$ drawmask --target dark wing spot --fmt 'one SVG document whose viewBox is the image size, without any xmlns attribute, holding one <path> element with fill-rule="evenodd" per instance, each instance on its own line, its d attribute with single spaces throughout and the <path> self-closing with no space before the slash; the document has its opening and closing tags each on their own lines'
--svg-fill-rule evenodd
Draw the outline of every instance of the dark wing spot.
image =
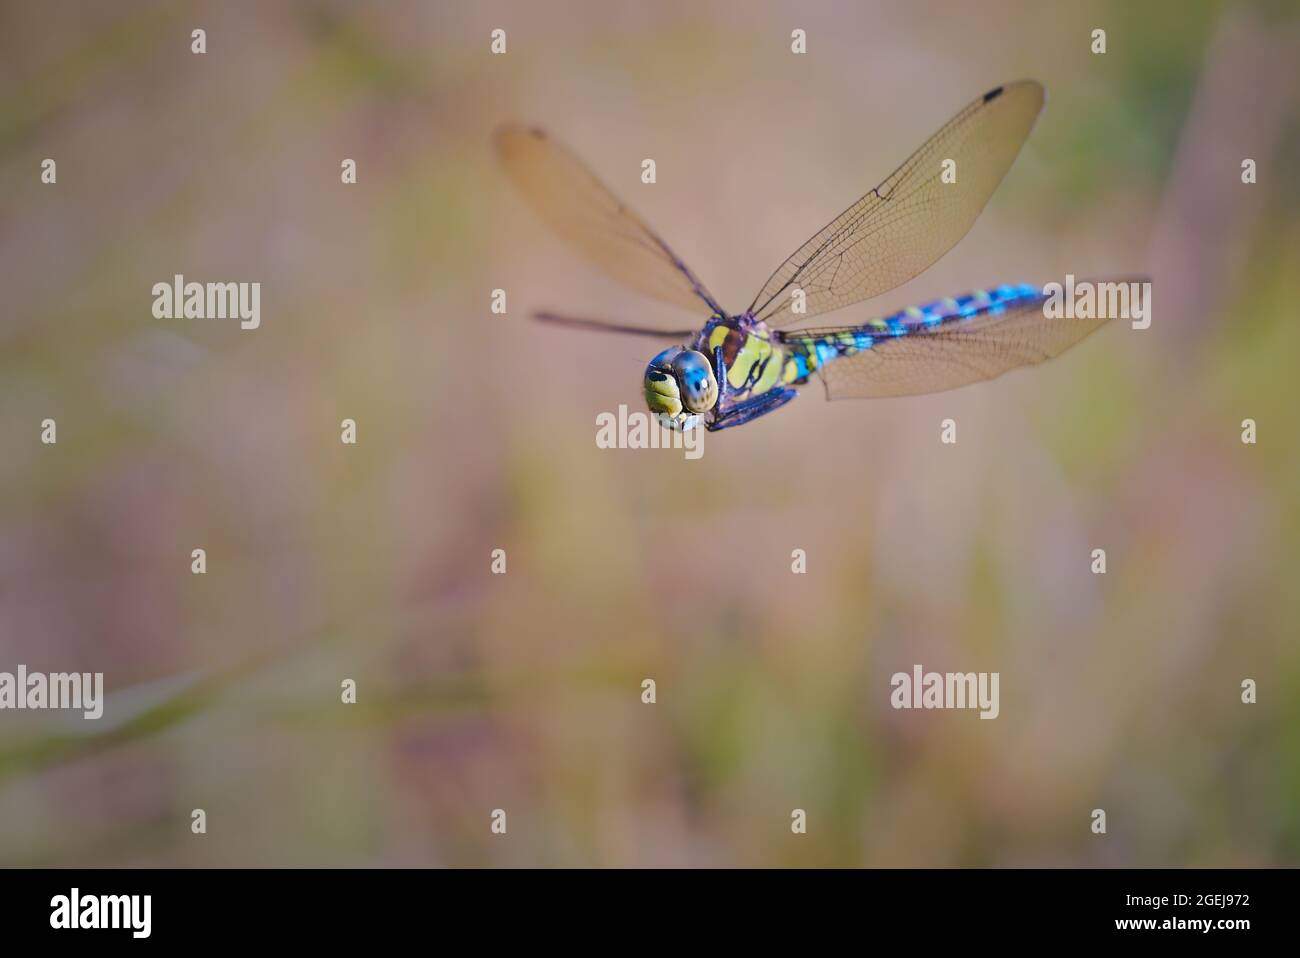
<svg viewBox="0 0 1300 958">
<path fill-rule="evenodd" d="M 1002 94 L 1004 88 L 1001 85 L 985 94 L 982 102 L 987 103 L 995 99 Z"/>
</svg>

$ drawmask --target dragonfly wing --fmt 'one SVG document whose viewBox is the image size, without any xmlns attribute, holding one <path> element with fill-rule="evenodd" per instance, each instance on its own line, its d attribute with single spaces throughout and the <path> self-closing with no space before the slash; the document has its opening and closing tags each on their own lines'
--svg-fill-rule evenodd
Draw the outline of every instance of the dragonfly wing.
<svg viewBox="0 0 1300 958">
<path fill-rule="evenodd" d="M 570 317 L 547 312 L 538 312 L 533 314 L 534 318 L 540 321 L 556 325 L 595 331 L 648 336 L 660 338 L 671 337 L 685 338 L 695 336 L 698 330 L 692 329 L 669 330 L 615 323 L 600 319 Z"/>
<path fill-rule="evenodd" d="M 935 262 L 967 233 L 1017 155 L 1044 103 L 1044 89 L 1035 81 L 1022 81 L 993 89 L 963 109 L 928 140 L 892 174 L 805 243 L 775 271 L 750 306 L 751 313 L 776 328 L 875 296 L 908 281 Z M 792 314 L 792 292 L 797 288 L 805 293 L 806 313 Z M 946 160 L 954 160 L 955 183 L 941 180 Z"/>
<path fill-rule="evenodd" d="M 817 343 L 856 342 L 863 347 L 847 355 L 833 356 L 833 347 L 821 345 L 825 358 L 818 368 L 826 387 L 828 399 L 894 397 L 938 392 L 989 379 L 1019 367 L 1039 363 L 1056 356 L 1104 324 L 1105 318 L 1048 318 L 1043 311 L 1044 296 L 1032 287 L 1002 287 L 997 291 L 931 304 L 863 325 L 783 333 L 783 342 L 817 349 Z"/>
<path fill-rule="evenodd" d="M 621 203 L 574 155 L 537 129 L 509 126 L 498 129 L 493 138 L 497 156 L 511 180 L 542 220 L 608 276 L 645 295 L 694 311 L 704 306 L 716 314 L 722 312 L 711 294 L 678 257 L 636 214 Z"/>
</svg>

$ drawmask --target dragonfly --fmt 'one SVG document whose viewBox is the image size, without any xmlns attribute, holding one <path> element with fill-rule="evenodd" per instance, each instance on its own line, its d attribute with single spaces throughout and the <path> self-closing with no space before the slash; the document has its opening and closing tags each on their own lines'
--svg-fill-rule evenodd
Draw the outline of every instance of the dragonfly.
<svg viewBox="0 0 1300 958">
<path fill-rule="evenodd" d="M 605 274 L 630 289 L 668 304 L 708 314 L 700 328 L 677 329 L 538 311 L 536 320 L 586 330 L 679 340 L 650 359 L 644 375 L 644 394 L 649 410 L 668 428 L 722 430 L 748 423 L 789 403 L 815 376 L 823 382 L 827 399 L 907 396 L 957 388 L 1055 357 L 1102 325 L 1106 318 L 1047 318 L 1045 292 L 1034 284 L 1006 284 L 936 300 L 857 324 L 797 329 L 809 319 L 888 292 L 927 269 L 965 236 L 1018 155 L 1045 101 L 1044 88 L 1026 79 L 992 89 L 961 109 L 891 174 L 805 242 L 778 267 L 742 313 L 727 313 L 697 276 L 652 228 L 620 200 L 574 155 L 538 128 L 507 124 L 493 134 L 495 152 L 509 179 L 543 222 Z"/>
</svg>

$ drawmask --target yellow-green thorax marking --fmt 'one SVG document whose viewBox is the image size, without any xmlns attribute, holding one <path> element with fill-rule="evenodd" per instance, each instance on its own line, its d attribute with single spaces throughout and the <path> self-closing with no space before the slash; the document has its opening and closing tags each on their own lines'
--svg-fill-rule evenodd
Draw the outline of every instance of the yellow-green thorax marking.
<svg viewBox="0 0 1300 958">
<path fill-rule="evenodd" d="M 870 340 L 857 331 L 825 335 L 793 342 L 776 341 L 765 323 L 744 319 L 718 322 L 707 327 L 695 348 L 711 357 L 718 346 L 722 347 L 727 370 L 728 400 L 737 402 L 766 393 L 777 387 L 801 385 L 829 359 L 851 354 L 870 346 Z"/>
<path fill-rule="evenodd" d="M 711 357 L 721 345 L 727 373 L 728 400 L 739 401 L 768 392 L 782 382 L 786 364 L 786 352 L 782 345 L 774 342 L 765 324 L 755 323 L 743 330 L 737 326 L 720 323 L 707 330 L 700 351 Z"/>
</svg>

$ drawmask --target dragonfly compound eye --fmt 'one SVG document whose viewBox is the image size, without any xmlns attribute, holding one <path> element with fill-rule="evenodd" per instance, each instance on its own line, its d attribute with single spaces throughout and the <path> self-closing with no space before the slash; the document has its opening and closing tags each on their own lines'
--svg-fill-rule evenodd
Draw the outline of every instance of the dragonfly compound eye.
<svg viewBox="0 0 1300 958">
<path fill-rule="evenodd" d="M 677 347 L 672 350 L 667 350 L 655 357 L 647 368 L 644 379 L 644 392 L 648 408 L 652 413 L 665 415 L 673 420 L 683 412 L 681 396 L 677 381 L 672 371 L 671 360 L 681 347 Z"/>
<path fill-rule="evenodd" d="M 701 353 L 691 350 L 684 350 L 672 360 L 672 369 L 679 385 L 682 405 L 691 413 L 703 413 L 713 408 L 718 398 L 718 385 L 710 361 Z"/>
</svg>

